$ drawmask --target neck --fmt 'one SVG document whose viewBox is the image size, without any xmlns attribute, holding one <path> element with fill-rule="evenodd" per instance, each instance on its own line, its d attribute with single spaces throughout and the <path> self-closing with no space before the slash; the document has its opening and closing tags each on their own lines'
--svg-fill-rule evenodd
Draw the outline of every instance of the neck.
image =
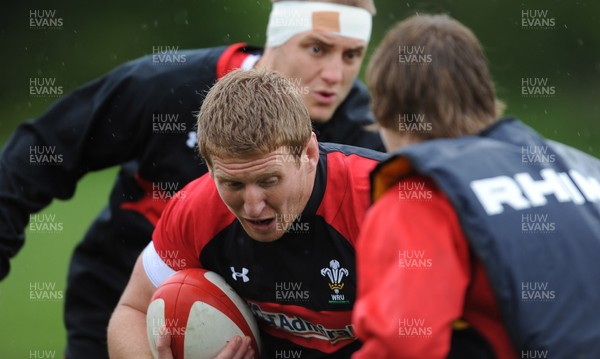
<svg viewBox="0 0 600 359">
<path fill-rule="evenodd" d="M 255 69 L 271 69 L 273 68 L 274 58 L 274 51 L 271 47 L 266 47 L 263 54 L 262 55 L 259 60 L 255 63 L 254 68 Z"/>
<path fill-rule="evenodd" d="M 381 136 L 388 153 L 390 153 L 407 146 L 418 143 L 423 141 L 423 140 L 413 135 L 409 134 L 401 134 L 396 131 L 392 130 L 382 127 L 380 131 Z"/>
</svg>

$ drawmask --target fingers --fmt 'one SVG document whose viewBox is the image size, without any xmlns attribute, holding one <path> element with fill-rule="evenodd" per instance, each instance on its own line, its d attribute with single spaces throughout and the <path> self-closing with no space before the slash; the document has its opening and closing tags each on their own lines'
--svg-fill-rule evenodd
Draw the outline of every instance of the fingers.
<svg viewBox="0 0 600 359">
<path fill-rule="evenodd" d="M 165 326 L 162 326 L 158 337 L 156 341 L 156 345 L 158 354 L 158 359 L 173 359 L 173 355 L 171 349 L 171 337 L 167 330 Z"/>
<path fill-rule="evenodd" d="M 254 357 L 254 350 L 250 347 L 251 339 L 248 337 L 241 338 L 238 336 L 234 336 L 227 344 L 215 358 L 216 359 L 250 359 Z"/>
<path fill-rule="evenodd" d="M 251 346 L 251 338 L 247 336 L 243 338 L 241 348 L 239 349 L 243 349 L 238 352 L 239 356 L 240 357 L 236 357 L 236 359 L 253 359 L 254 357 L 254 351 Z"/>
<path fill-rule="evenodd" d="M 255 358 L 254 351 L 251 347 L 250 344 L 251 340 L 249 337 L 245 337 L 248 338 L 248 348 L 249 348 L 246 353 L 243 357 L 243 359 L 253 359 Z"/>
<path fill-rule="evenodd" d="M 236 336 L 227 343 L 227 344 L 215 358 L 216 359 L 254 359 L 254 351 L 251 347 L 251 339 L 247 336 L 243 338 Z M 160 334 L 157 339 L 156 343 L 158 355 L 158 359 L 173 359 L 173 355 L 171 349 L 171 337 L 164 326 L 160 330 Z"/>
</svg>

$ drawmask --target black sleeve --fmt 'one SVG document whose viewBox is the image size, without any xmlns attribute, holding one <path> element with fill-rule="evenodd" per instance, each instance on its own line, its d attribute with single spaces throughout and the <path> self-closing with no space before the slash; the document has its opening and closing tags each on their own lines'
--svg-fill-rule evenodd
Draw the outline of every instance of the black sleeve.
<svg viewBox="0 0 600 359">
<path fill-rule="evenodd" d="M 39 211 L 50 203 L 54 198 L 67 199 L 73 196 L 78 181 L 85 173 L 113 166 L 135 158 L 143 147 L 148 135 L 141 125 L 141 119 L 146 118 L 144 104 L 150 102 L 147 83 L 153 70 L 144 60 L 140 59 L 121 66 L 105 76 L 79 88 L 56 102 L 39 119 L 19 125 L 0 153 L 0 280 L 9 272 L 9 258 L 15 255 L 24 243 L 24 227 L 28 224 L 30 214 Z"/>
</svg>

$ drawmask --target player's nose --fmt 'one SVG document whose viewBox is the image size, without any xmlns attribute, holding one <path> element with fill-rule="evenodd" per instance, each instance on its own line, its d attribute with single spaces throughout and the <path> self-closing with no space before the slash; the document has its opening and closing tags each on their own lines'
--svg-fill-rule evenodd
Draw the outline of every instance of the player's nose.
<svg viewBox="0 0 600 359">
<path fill-rule="evenodd" d="M 244 211 L 245 215 L 249 218 L 259 218 L 264 209 L 266 205 L 263 191 L 257 186 L 253 185 L 245 187 L 243 196 L 244 204 Z"/>
<path fill-rule="evenodd" d="M 335 84 L 340 83 L 343 79 L 343 75 L 344 65 L 342 60 L 335 57 L 331 57 L 323 66 L 321 73 L 321 78 L 326 82 L 330 84 Z"/>
</svg>

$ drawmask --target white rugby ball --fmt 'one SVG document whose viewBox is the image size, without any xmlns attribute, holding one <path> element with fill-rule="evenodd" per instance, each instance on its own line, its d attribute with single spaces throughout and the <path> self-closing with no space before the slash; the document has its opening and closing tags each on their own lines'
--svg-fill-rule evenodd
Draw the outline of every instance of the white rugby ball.
<svg viewBox="0 0 600 359">
<path fill-rule="evenodd" d="M 160 333 L 160 329 L 163 325 L 171 336 L 171 348 L 175 359 L 213 359 L 226 344 L 230 340 L 236 335 L 241 337 L 248 336 L 252 339 L 251 344 L 257 357 L 259 357 L 260 340 L 258 327 L 254 318 L 247 305 L 227 283 L 216 273 L 198 268 L 181 270 L 175 273 L 159 286 L 153 296 L 147 312 L 147 333 L 153 357 L 157 359 L 156 340 Z"/>
</svg>

